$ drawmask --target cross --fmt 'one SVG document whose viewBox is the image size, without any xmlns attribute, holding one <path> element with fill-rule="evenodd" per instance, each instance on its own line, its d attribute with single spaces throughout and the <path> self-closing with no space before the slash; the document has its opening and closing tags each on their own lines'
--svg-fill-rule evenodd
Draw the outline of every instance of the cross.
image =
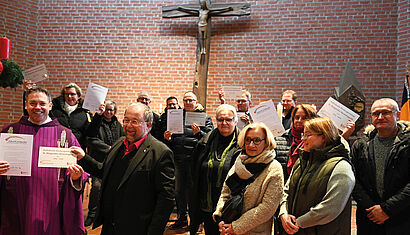
<svg viewBox="0 0 410 235">
<path fill-rule="evenodd" d="M 199 103 L 206 107 L 207 81 L 209 59 L 211 32 L 211 18 L 214 17 L 239 16 L 250 15 L 250 3 L 237 3 L 215 4 L 211 4 L 209 0 L 199 0 L 199 4 L 188 4 L 164 6 L 162 8 L 162 18 L 198 17 L 198 46 L 196 52 L 196 58 L 197 56 L 196 64 L 193 87 L 193 91 L 197 96 Z"/>
</svg>

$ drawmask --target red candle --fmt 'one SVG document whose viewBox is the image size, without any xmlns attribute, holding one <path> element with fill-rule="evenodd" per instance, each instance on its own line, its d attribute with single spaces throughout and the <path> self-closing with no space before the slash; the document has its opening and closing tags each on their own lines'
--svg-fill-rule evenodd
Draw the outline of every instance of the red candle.
<svg viewBox="0 0 410 235">
<path fill-rule="evenodd" d="M 10 59 L 10 52 L 11 42 L 8 38 L 4 37 L 2 38 L 0 38 L 0 59 Z"/>
</svg>

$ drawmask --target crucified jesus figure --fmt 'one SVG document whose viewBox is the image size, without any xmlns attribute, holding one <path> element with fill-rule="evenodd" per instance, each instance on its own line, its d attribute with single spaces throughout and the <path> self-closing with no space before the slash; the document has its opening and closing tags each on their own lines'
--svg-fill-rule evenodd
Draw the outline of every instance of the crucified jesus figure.
<svg viewBox="0 0 410 235">
<path fill-rule="evenodd" d="M 231 7 L 217 8 L 213 9 L 209 7 L 211 5 L 210 4 L 209 0 L 199 0 L 200 5 L 200 9 L 195 9 L 182 7 L 178 7 L 177 10 L 180 11 L 190 14 L 194 16 L 199 16 L 198 24 L 199 34 L 200 48 L 200 52 L 202 55 L 206 54 L 206 40 L 208 36 L 208 28 L 207 30 L 208 20 L 209 16 L 217 15 L 226 12 L 231 11 L 234 9 Z"/>
</svg>

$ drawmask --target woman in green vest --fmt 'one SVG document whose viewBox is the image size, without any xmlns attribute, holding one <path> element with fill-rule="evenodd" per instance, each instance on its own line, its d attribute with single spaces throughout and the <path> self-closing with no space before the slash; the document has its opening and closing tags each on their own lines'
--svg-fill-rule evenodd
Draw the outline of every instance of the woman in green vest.
<svg viewBox="0 0 410 235">
<path fill-rule="evenodd" d="M 325 235 L 334 234 L 350 234 L 351 230 L 350 226 L 351 214 L 351 193 L 355 184 L 355 179 L 352 167 L 348 158 L 348 151 L 342 143 L 337 129 L 329 118 L 324 118 L 320 117 L 305 121 L 303 137 L 304 147 L 300 151 L 300 156 L 293 168 L 290 177 L 285 185 L 280 207 L 279 219 L 280 218 L 284 229 L 287 234 L 321 234 Z"/>
</svg>

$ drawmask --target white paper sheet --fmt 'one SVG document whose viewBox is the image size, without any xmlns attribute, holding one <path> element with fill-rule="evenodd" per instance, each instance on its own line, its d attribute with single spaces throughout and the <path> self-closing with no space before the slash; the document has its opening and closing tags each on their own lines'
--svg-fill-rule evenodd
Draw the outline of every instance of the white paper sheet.
<svg viewBox="0 0 410 235">
<path fill-rule="evenodd" d="M 235 99 L 235 100 L 242 97 L 242 88 L 239 86 L 225 86 L 224 85 L 223 90 L 225 94 L 225 98 L 228 99 Z"/>
<path fill-rule="evenodd" d="M 90 82 L 88 86 L 86 96 L 84 100 L 83 108 L 87 109 L 93 112 L 95 112 L 99 111 L 99 106 L 104 103 L 106 97 L 108 92 L 108 88 L 98 85 L 94 83 Z"/>
<path fill-rule="evenodd" d="M 183 109 L 167 109 L 167 130 L 174 134 L 182 134 L 184 133 L 183 120 Z"/>
<path fill-rule="evenodd" d="M 76 163 L 76 159 L 75 155 L 71 153 L 71 149 L 69 148 L 46 147 L 45 147 L 40 147 L 39 152 L 39 158 L 38 167 L 46 167 L 65 168 Z"/>
<path fill-rule="evenodd" d="M 17 134 L 1 133 L 0 140 L 0 160 L 7 161 L 10 165 L 10 169 L 3 175 L 14 176 L 31 176 L 32 159 L 33 139 L 33 135 Z"/>
<path fill-rule="evenodd" d="M 329 98 L 320 110 L 319 109 L 318 115 L 322 117 L 326 117 L 330 118 L 338 129 L 343 131 L 349 119 L 355 122 L 360 116 L 360 115 L 351 110 L 330 96 Z"/>
<path fill-rule="evenodd" d="M 206 118 L 206 113 L 196 112 L 186 112 L 185 117 L 185 125 L 190 125 L 194 123 L 195 123 L 199 126 L 205 126 Z"/>
<path fill-rule="evenodd" d="M 250 109 L 249 111 L 253 121 L 256 122 L 262 122 L 268 126 L 272 132 L 274 136 L 278 136 L 282 135 L 285 131 L 285 130 L 275 108 L 275 106 L 272 100 L 268 101 L 260 104 Z"/>
</svg>

